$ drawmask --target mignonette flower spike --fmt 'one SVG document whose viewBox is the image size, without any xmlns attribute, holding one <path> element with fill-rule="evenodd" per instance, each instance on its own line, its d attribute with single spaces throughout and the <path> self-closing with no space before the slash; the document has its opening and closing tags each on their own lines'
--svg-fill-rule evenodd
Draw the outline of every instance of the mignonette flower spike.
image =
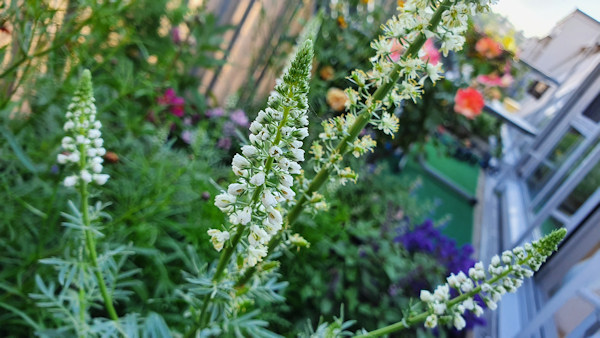
<svg viewBox="0 0 600 338">
<path fill-rule="evenodd" d="M 543 238 L 530 244 L 526 243 L 524 247 L 517 247 L 511 251 L 504 251 L 501 256 L 495 255 L 487 269 L 490 275 L 488 280 L 482 261 L 477 263 L 468 271 L 468 277 L 465 273 L 451 274 L 447 279 L 447 283 L 437 287 L 433 293 L 426 290 L 421 291 L 420 298 L 427 306 L 428 310 L 424 325 L 429 328 L 434 328 L 439 324 L 446 324 L 460 330 L 467 326 L 463 316 L 466 311 L 470 311 L 477 316 L 482 316 L 483 308 L 474 298 L 477 294 L 481 297 L 489 309 L 495 310 L 502 295 L 508 292 L 513 293 L 523 284 L 524 278 L 532 277 L 533 275 L 556 249 L 566 234 L 566 229 L 556 230 Z M 460 296 L 450 299 L 450 288 L 458 292 Z"/>
<path fill-rule="evenodd" d="M 262 260 L 267 254 L 267 242 L 283 227 L 283 219 L 279 207 L 281 203 L 294 203 L 296 193 L 292 188 L 294 180 L 293 176 L 301 173 L 299 162 L 304 161 L 303 139 L 308 136 L 307 100 L 308 84 L 313 56 L 311 40 L 307 40 L 299 49 L 294 59 L 268 99 L 268 107 L 260 112 L 250 126 L 249 144 L 242 147 L 241 152 L 235 155 L 232 162 L 232 170 L 237 177 L 237 181 L 229 185 L 228 190 L 215 197 L 215 205 L 227 214 L 232 227 L 226 231 L 214 229 L 208 230 L 213 245 L 217 251 L 221 250 L 231 234 L 247 234 L 245 262 L 245 266 L 252 267 Z M 238 244 L 233 241 L 232 245 Z"/>
<path fill-rule="evenodd" d="M 63 182 L 65 186 L 70 187 L 80 184 L 84 184 L 95 183 L 99 185 L 104 185 L 110 176 L 102 173 L 103 156 L 106 152 L 101 135 L 100 129 L 102 125 L 100 121 L 96 120 L 96 109 L 91 80 L 90 70 L 85 69 L 81 77 L 77 89 L 65 115 L 67 119 L 63 128 L 67 135 L 62 140 L 62 147 L 65 151 L 57 156 L 58 163 L 63 164 L 73 163 L 77 169 L 75 173 L 65 178 Z"/>
</svg>

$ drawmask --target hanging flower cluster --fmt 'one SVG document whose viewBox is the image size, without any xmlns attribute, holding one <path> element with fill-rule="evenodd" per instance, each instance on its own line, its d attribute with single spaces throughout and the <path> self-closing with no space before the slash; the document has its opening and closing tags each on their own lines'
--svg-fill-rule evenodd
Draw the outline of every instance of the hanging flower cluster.
<svg viewBox="0 0 600 338">
<path fill-rule="evenodd" d="M 62 140 L 62 147 L 65 151 L 57 156 L 58 163 L 62 164 L 73 163 L 77 169 L 77 172 L 65 178 L 64 185 L 70 187 L 80 184 L 87 184 L 93 182 L 99 185 L 104 185 L 110 176 L 102 173 L 103 156 L 106 152 L 100 132 L 101 122 L 96 120 L 96 109 L 92 87 L 90 70 L 84 70 L 79 83 L 78 87 L 65 115 L 67 119 L 64 125 L 64 130 L 67 134 Z"/>
<path fill-rule="evenodd" d="M 555 231 L 540 240 L 509 251 L 503 252 L 501 256 L 496 255 L 492 259 L 487 271 L 492 276 L 488 279 L 482 262 L 478 262 L 468 270 L 468 276 L 462 272 L 450 275 L 447 279 L 447 283 L 438 286 L 433 293 L 426 290 L 421 290 L 420 299 L 428 305 L 428 315 L 425 320 L 425 327 L 433 328 L 440 324 L 448 324 L 460 331 L 467 325 L 463 316 L 467 310 L 479 317 L 483 313 L 483 309 L 473 296 L 478 295 L 482 298 L 488 308 L 495 310 L 502 295 L 508 292 L 513 293 L 522 285 L 524 279 L 532 276 L 555 250 L 566 234 L 566 229 L 563 228 Z M 457 291 L 460 295 L 450 300 L 450 288 Z"/>
<path fill-rule="evenodd" d="M 392 110 L 401 105 L 402 101 L 409 99 L 415 102 L 421 97 L 423 85 L 427 79 L 435 84 L 442 76 L 442 65 L 439 53 L 433 45 L 433 38 L 441 42 L 441 51 L 445 55 L 452 50 L 460 50 L 465 40 L 462 35 L 467 29 L 467 20 L 470 15 L 488 10 L 491 0 L 467 1 L 452 1 L 408 0 L 402 2 L 398 9 L 400 13 L 389 20 L 383 27 L 383 35 L 371 43 L 377 54 L 371 59 L 372 69 L 368 74 L 360 70 L 353 71 L 349 79 L 356 87 L 344 90 L 348 99 L 345 104 L 346 114 L 323 122 L 323 131 L 311 147 L 314 163 L 314 170 L 319 171 L 325 169 L 334 173 L 328 179 L 342 183 L 348 180 L 356 180 L 356 174 L 342 165 L 344 153 L 340 152 L 340 142 L 351 143 L 348 147 L 343 146 L 344 150 L 351 151 L 354 156 L 358 157 L 374 149 L 376 143 L 368 134 L 360 137 L 354 132 L 355 138 L 348 140 L 358 116 L 364 112 L 368 113 L 368 123 L 392 137 L 399 130 L 399 120 Z M 383 98 L 376 98 L 373 88 L 386 93 Z"/>
<path fill-rule="evenodd" d="M 230 184 L 227 191 L 215 197 L 215 205 L 228 215 L 231 227 L 225 231 L 214 229 L 208 231 L 215 249 L 219 251 L 230 237 L 230 233 L 239 233 L 249 229 L 246 246 L 245 266 L 250 267 L 255 265 L 267 255 L 267 242 L 282 228 L 283 220 L 279 207 L 280 203 L 293 203 L 296 194 L 292 188 L 294 181 L 293 175 L 301 174 L 300 162 L 304 160 L 303 139 L 308 136 L 307 100 L 308 84 L 313 56 L 312 43 L 309 39 L 298 51 L 290 66 L 269 97 L 267 108 L 259 113 L 250 126 L 250 144 L 242 147 L 241 153 L 234 156 L 232 163 L 232 170 L 238 178 L 236 182 Z"/>
</svg>

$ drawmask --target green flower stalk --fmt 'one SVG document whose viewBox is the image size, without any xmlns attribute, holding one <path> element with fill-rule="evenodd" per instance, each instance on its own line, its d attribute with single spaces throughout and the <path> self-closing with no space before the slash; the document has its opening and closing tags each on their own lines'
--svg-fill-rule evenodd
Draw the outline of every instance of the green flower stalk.
<svg viewBox="0 0 600 338">
<path fill-rule="evenodd" d="M 117 322 L 118 317 L 98 263 L 95 235 L 91 229 L 89 198 L 88 186 L 93 184 L 104 185 L 110 176 L 102 173 L 103 156 L 106 152 L 100 132 L 101 124 L 96 118 L 96 109 L 94 101 L 90 70 L 85 69 L 81 77 L 78 87 L 65 115 L 67 119 L 63 127 L 67 135 L 62 140 L 62 147 L 65 151 L 57 156 L 57 161 L 62 164 L 69 165 L 75 172 L 64 179 L 65 187 L 77 187 L 81 200 L 82 229 L 84 233 L 85 245 L 85 251 L 91 265 L 107 311 L 111 319 Z M 81 287 L 80 292 L 85 292 Z"/>
<path fill-rule="evenodd" d="M 427 308 L 425 312 L 412 315 L 397 323 L 371 332 L 361 334 L 357 337 L 374 337 L 392 333 L 415 325 L 424 322 L 425 327 L 434 328 L 441 324 L 461 330 L 467 325 L 462 315 L 468 310 L 478 316 L 484 313 L 482 307 L 473 299 L 477 294 L 482 298 L 489 309 L 495 310 L 502 295 L 508 292 L 513 293 L 522 285 L 524 278 L 532 277 L 535 273 L 553 252 L 557 250 L 559 244 L 564 238 L 567 232 L 565 228 L 556 230 L 539 240 L 514 249 L 493 257 L 488 268 L 489 278 L 484 269 L 481 261 L 468 271 L 468 276 L 462 272 L 456 275 L 452 274 L 447 278 L 447 283 L 440 285 L 432 292 L 421 290 L 420 298 Z M 459 293 L 458 297 L 450 298 L 450 288 L 454 289 Z"/>
<path fill-rule="evenodd" d="M 237 177 L 236 181 L 228 186 L 227 190 L 215 197 L 215 205 L 228 215 L 229 224 L 220 229 L 209 229 L 208 233 L 215 249 L 222 252 L 212 279 L 213 283 L 219 283 L 231 262 L 232 255 L 239 249 L 242 253 L 241 269 L 251 269 L 266 257 L 269 249 L 266 244 L 283 228 L 282 204 L 292 205 L 297 193 L 293 190 L 294 176 L 301 174 L 300 162 L 304 161 L 303 139 L 308 136 L 307 98 L 313 54 L 313 45 L 311 40 L 305 40 L 298 49 L 292 61 L 270 95 L 267 108 L 259 112 L 256 118 L 250 126 L 250 144 L 242 146 L 241 152 L 235 155 L 232 162 L 232 170 Z M 198 322 L 200 327 L 206 324 L 211 294 L 207 294 L 204 298 Z"/>
</svg>

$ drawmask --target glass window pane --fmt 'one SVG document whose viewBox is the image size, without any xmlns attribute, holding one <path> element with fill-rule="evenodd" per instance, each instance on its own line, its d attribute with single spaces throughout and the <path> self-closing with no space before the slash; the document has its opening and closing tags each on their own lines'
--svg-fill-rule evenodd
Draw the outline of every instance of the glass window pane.
<svg viewBox="0 0 600 338">
<path fill-rule="evenodd" d="M 532 196 L 535 197 L 548 181 L 555 172 L 557 171 L 561 164 L 565 162 L 568 157 L 584 139 L 584 138 L 579 132 L 572 128 L 570 128 L 564 135 L 554 148 L 548 155 L 545 161 L 541 162 L 539 166 L 534 171 L 527 180 L 527 185 Z"/>
<path fill-rule="evenodd" d="M 579 183 L 567 198 L 563 202 L 559 207 L 559 210 L 568 215 L 573 215 L 597 189 L 600 185 L 600 161 L 592 169 Z"/>
<path fill-rule="evenodd" d="M 595 122 L 600 122 L 600 93 L 586 109 L 583 113 L 583 115 L 589 118 Z"/>
</svg>

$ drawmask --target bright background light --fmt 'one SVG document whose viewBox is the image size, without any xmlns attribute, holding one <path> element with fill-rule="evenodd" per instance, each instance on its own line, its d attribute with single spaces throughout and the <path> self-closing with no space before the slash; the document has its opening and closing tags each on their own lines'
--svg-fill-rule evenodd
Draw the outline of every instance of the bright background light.
<svg viewBox="0 0 600 338">
<path fill-rule="evenodd" d="M 507 17 L 517 29 L 522 30 L 526 37 L 531 37 L 535 36 L 540 37 L 547 35 L 557 22 L 571 13 L 577 8 L 597 20 L 600 20 L 600 0 L 504 0 L 500 0 L 498 4 L 492 7 L 494 11 Z"/>
</svg>

